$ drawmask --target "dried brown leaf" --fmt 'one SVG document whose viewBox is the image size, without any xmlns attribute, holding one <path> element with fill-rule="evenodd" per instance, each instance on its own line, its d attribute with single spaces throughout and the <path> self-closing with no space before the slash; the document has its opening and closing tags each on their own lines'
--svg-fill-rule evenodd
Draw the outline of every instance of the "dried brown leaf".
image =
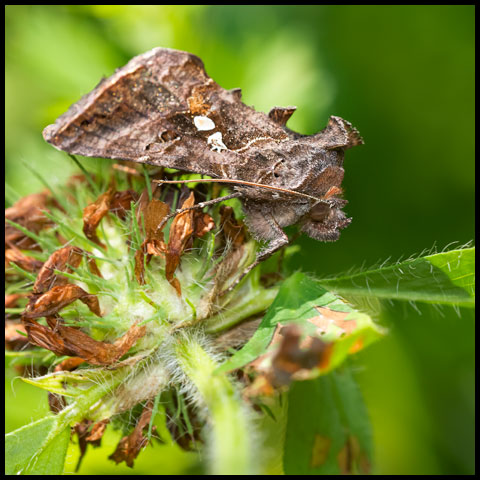
<svg viewBox="0 0 480 480">
<path fill-rule="evenodd" d="M 144 285 L 145 283 L 144 272 L 145 271 L 144 264 L 144 257 L 145 255 L 143 245 L 136 251 L 135 256 L 135 262 L 134 271 L 135 277 L 137 281 L 140 285 Z"/>
</svg>

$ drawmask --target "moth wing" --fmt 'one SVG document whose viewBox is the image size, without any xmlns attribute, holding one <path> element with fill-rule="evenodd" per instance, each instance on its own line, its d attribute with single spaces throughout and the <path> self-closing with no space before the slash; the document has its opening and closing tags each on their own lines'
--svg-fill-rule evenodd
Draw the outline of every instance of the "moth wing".
<svg viewBox="0 0 480 480">
<path fill-rule="evenodd" d="M 240 90 L 226 91 L 207 76 L 202 60 L 192 54 L 171 49 L 157 48 L 151 51 L 133 58 L 127 65 L 119 69 L 110 77 L 101 81 L 94 90 L 83 97 L 43 132 L 45 140 L 57 148 L 72 154 L 134 161 L 193 171 L 214 176 L 226 175 L 225 165 L 234 161 L 234 150 L 242 147 L 256 137 L 282 138 L 286 135 L 282 128 L 266 115 L 242 104 Z M 200 126 L 195 117 L 207 118 L 212 121 L 203 122 L 208 128 Z"/>
<path fill-rule="evenodd" d="M 356 128 L 353 127 L 351 123 L 337 116 L 331 116 L 326 128 L 317 134 L 311 137 L 312 141 L 320 143 L 326 150 L 342 149 L 344 150 L 364 143 L 363 139 Z"/>
</svg>

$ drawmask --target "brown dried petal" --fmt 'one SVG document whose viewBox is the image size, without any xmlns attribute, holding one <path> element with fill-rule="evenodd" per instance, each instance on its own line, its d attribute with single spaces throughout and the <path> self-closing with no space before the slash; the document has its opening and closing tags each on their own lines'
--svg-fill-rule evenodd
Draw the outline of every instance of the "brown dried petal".
<svg viewBox="0 0 480 480">
<path fill-rule="evenodd" d="M 170 228 L 169 239 L 167 249 L 165 270 L 166 272 L 166 277 L 170 284 L 176 288 L 178 294 L 181 295 L 179 282 L 174 280 L 174 273 L 180 262 L 180 257 L 183 252 L 188 241 L 194 232 L 193 220 L 194 214 L 193 210 L 188 210 L 188 211 L 178 214 L 174 219 Z M 190 195 L 181 207 L 182 209 L 192 207 L 195 201 L 193 190 Z"/>
<path fill-rule="evenodd" d="M 135 342 L 145 334 L 146 327 L 133 325 L 126 333 L 112 344 L 94 340 L 85 333 L 76 328 L 64 326 L 60 323 L 57 323 L 54 330 L 39 324 L 35 321 L 25 317 L 23 317 L 29 341 L 34 344 L 47 349 L 53 352 L 57 355 L 77 356 L 94 365 L 110 365 L 115 362 L 128 351 Z"/>
<path fill-rule="evenodd" d="M 16 306 L 17 306 L 18 302 L 19 299 L 25 297 L 25 294 L 5 294 L 5 308 L 12 308 Z"/>
<path fill-rule="evenodd" d="M 28 307 L 24 315 L 27 318 L 35 318 L 52 316 L 59 312 L 61 309 L 77 300 L 80 300 L 87 305 L 90 310 L 97 316 L 101 316 L 100 308 L 98 298 L 94 295 L 87 292 L 77 285 L 72 284 L 68 284 L 54 287 L 34 300 Z"/>
<path fill-rule="evenodd" d="M 126 216 L 127 212 L 129 212 L 131 208 L 131 203 L 138 201 L 138 195 L 135 191 L 131 190 L 126 190 L 124 191 L 116 192 L 113 197 L 110 206 L 110 211 L 116 215 L 121 219 L 124 220 Z"/>
<path fill-rule="evenodd" d="M 25 347 L 29 343 L 28 339 L 25 335 L 27 333 L 23 324 L 9 321 L 5 325 L 5 348 L 8 350 L 12 350 L 17 351 Z M 26 333 L 23 335 L 19 332 Z"/>
<path fill-rule="evenodd" d="M 221 217 L 220 221 L 221 229 L 226 240 L 230 241 L 233 244 L 234 248 L 237 248 L 245 242 L 246 232 L 245 227 L 242 222 L 237 221 L 234 216 L 233 208 L 228 206 L 222 205 L 220 209 Z"/>
<path fill-rule="evenodd" d="M 10 265 L 10 263 L 14 263 L 16 265 L 29 272 L 35 272 L 41 269 L 43 262 L 39 261 L 22 253 L 18 248 L 14 247 L 5 250 L 5 268 L 7 269 Z"/>
<path fill-rule="evenodd" d="M 56 414 L 63 410 L 66 406 L 67 404 L 64 396 L 63 396 L 59 394 L 49 392 L 48 395 L 48 403 L 50 411 Z"/>
<path fill-rule="evenodd" d="M 133 467 L 134 460 L 138 455 L 143 447 L 147 444 L 148 440 L 143 433 L 144 429 L 148 427 L 152 413 L 153 401 L 149 401 L 145 407 L 133 431 L 130 435 L 123 437 L 117 446 L 113 454 L 108 457 L 113 460 L 118 464 L 124 460 L 128 467 Z"/>
<path fill-rule="evenodd" d="M 142 245 L 136 252 L 135 255 L 135 264 L 134 271 L 135 277 L 137 281 L 140 285 L 144 285 L 145 283 L 144 272 L 144 250 Z"/>
<path fill-rule="evenodd" d="M 110 420 L 111 419 L 105 419 L 103 420 L 98 422 L 94 424 L 88 436 L 86 437 L 86 441 L 95 445 L 95 446 L 99 446 L 102 437 Z"/>
<path fill-rule="evenodd" d="M 57 365 L 56 365 L 54 370 L 55 372 L 64 371 L 71 371 L 77 368 L 80 364 L 84 363 L 84 359 L 83 359 L 79 357 L 70 357 L 65 359 Z"/>
<path fill-rule="evenodd" d="M 99 196 L 97 200 L 83 209 L 83 231 L 86 237 L 100 246 L 106 249 L 106 245 L 101 242 L 96 234 L 96 230 L 103 217 L 109 212 L 111 203 L 113 199 L 115 192 L 113 187 L 110 187 L 107 192 Z"/>
<path fill-rule="evenodd" d="M 212 217 L 208 214 L 201 211 L 195 211 L 194 216 L 194 231 L 193 235 L 196 237 L 201 237 L 216 227 Z"/>
<path fill-rule="evenodd" d="M 152 255 L 160 256 L 164 257 L 166 252 L 166 246 L 164 242 L 163 232 L 157 228 L 168 213 L 169 209 L 168 205 L 157 199 L 153 198 L 148 204 L 143 204 L 143 219 L 146 233 L 146 237 L 140 248 L 135 255 L 135 274 L 137 281 L 141 284 L 145 284 L 144 275 L 144 255 L 147 254 L 147 263 L 149 262 Z"/>
<path fill-rule="evenodd" d="M 157 199 L 153 198 L 148 204 L 143 212 L 144 218 L 145 230 L 147 242 L 154 239 L 163 240 L 163 234 L 160 230 L 156 230 L 164 218 L 169 212 L 169 206 L 165 203 Z"/>
<path fill-rule="evenodd" d="M 64 272 L 69 272 L 73 271 L 69 267 L 77 268 L 82 260 L 83 254 L 83 250 L 77 247 L 71 246 L 69 245 L 54 252 L 43 265 L 37 277 L 33 287 L 33 293 L 43 293 L 55 286 L 66 284 L 68 282 L 67 278 L 60 275 L 57 275 L 53 272 L 56 270 Z"/>
<path fill-rule="evenodd" d="M 13 205 L 5 210 L 5 218 L 17 223 L 34 233 L 37 233 L 47 226 L 49 226 L 53 223 L 44 215 L 43 210 L 47 210 L 47 204 L 51 199 L 49 191 L 32 194 L 22 198 Z M 5 222 L 5 244 L 10 247 L 15 246 L 21 249 L 40 249 L 35 241 L 13 226 Z"/>
</svg>

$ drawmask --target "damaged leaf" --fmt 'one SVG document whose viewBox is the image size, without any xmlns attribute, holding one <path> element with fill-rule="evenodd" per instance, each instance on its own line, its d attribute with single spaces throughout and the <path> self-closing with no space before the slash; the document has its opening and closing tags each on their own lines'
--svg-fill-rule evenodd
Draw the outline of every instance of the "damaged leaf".
<svg viewBox="0 0 480 480">
<path fill-rule="evenodd" d="M 310 378 L 328 372 L 343 362 L 347 357 L 381 337 L 383 331 L 366 315 L 356 311 L 341 299 L 325 289 L 302 273 L 296 273 L 284 282 L 277 296 L 262 320 L 256 332 L 243 348 L 238 351 L 219 368 L 218 373 L 237 369 L 251 363 L 250 367 L 266 379 L 270 378 L 279 382 L 278 376 L 291 379 Z M 288 325 L 295 325 L 296 330 L 286 330 L 287 336 L 280 335 L 281 329 Z"/>
<path fill-rule="evenodd" d="M 372 435 L 368 414 L 359 389 L 351 372 L 345 367 L 313 380 L 294 383 L 288 392 L 288 417 L 285 441 L 284 470 L 286 475 L 314 475 L 369 474 L 372 455 Z"/>
</svg>

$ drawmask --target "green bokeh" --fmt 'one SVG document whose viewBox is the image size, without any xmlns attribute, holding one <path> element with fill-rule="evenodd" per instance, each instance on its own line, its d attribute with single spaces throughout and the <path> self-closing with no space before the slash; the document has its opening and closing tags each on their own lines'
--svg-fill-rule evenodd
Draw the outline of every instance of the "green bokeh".
<svg viewBox="0 0 480 480">
<path fill-rule="evenodd" d="M 355 219 L 336 244 L 321 244 L 305 237 L 300 240 L 301 250 L 290 259 L 291 265 L 317 275 L 330 274 L 391 256 L 393 261 L 436 245 L 441 248 L 453 241 L 463 243 L 474 238 L 474 6 L 205 6 L 7 6 L 6 11 L 6 179 L 18 196 L 43 188 L 31 171 L 38 170 L 55 186 L 75 170 L 69 159 L 44 142 L 40 131 L 97 84 L 102 75 L 107 76 L 133 56 L 158 46 L 188 50 L 202 58 L 210 75 L 225 88 L 242 87 L 244 102 L 266 112 L 273 106 L 297 105 L 298 109 L 288 126 L 306 134 L 323 129 L 330 114 L 339 115 L 352 122 L 364 136 L 366 145 L 347 152 L 345 182 L 348 214 Z M 359 355 L 359 375 L 373 421 L 378 473 L 466 474 L 474 472 L 474 421 L 473 318 L 470 311 L 435 310 L 397 303 L 384 314 L 393 325 L 390 337 Z M 155 454 L 145 452 L 133 473 L 144 474 L 161 472 L 187 473 L 195 461 L 161 446 Z M 7 430 L 28 422 L 39 409 L 31 400 L 45 401 L 42 392 L 22 394 L 24 386 L 18 382 L 16 398 L 9 394 L 7 406 Z M 83 473 L 124 473 L 124 469 L 101 461 L 97 450 L 90 461 L 86 457 Z"/>
</svg>

